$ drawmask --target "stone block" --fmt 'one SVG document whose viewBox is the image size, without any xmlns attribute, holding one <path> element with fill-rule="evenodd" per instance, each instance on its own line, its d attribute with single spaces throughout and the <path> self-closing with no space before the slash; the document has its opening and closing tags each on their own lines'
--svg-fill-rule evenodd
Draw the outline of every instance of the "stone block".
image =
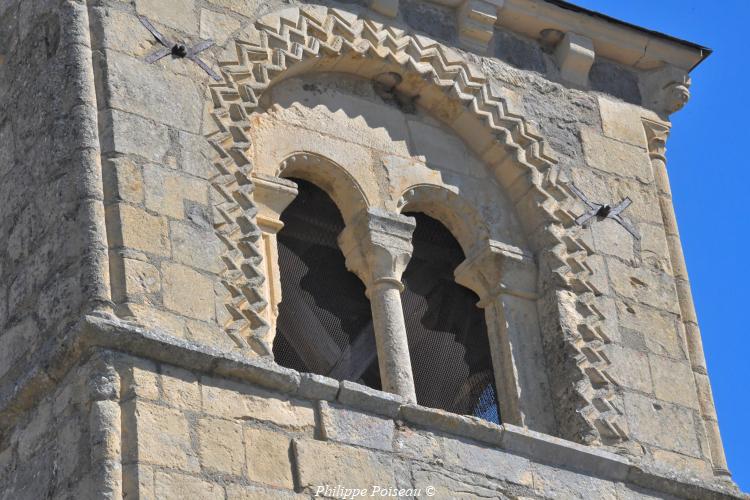
<svg viewBox="0 0 750 500">
<path fill-rule="evenodd" d="M 164 70 L 158 65 L 150 65 L 144 61 L 111 51 L 106 52 L 110 101 L 111 106 L 118 110 L 126 110 L 164 125 L 188 132 L 198 133 L 201 127 L 203 108 L 202 93 L 191 79 Z M 140 133 L 147 134 L 151 133 L 151 128 L 147 128 Z M 179 64 L 183 61 L 170 61 L 172 63 Z M 161 0 L 151 0 L 155 2 L 162 3 Z M 167 140 L 164 147 L 168 147 L 169 142 Z M 174 96 L 179 95 L 179 100 Z"/>
<path fill-rule="evenodd" d="M 171 406 L 180 410 L 188 410 L 201 411 L 201 391 L 196 375 L 189 371 L 169 366 L 164 366 L 162 370 L 161 380 L 162 384 L 164 402 Z"/>
<path fill-rule="evenodd" d="M 135 57 L 144 57 L 156 48 L 149 33 L 135 15 L 130 13 L 113 9 L 95 8 L 94 11 L 97 19 L 102 25 L 101 33 L 91 32 L 95 38 L 95 43 L 104 48 L 126 53 Z M 144 35 L 135 37 L 136 33 Z"/>
<path fill-rule="evenodd" d="M 225 268 L 225 264 L 219 259 L 225 247 L 218 239 L 213 231 L 209 229 L 198 227 L 193 224 L 175 221 L 171 221 L 170 229 L 174 259 L 183 264 L 217 274 Z"/>
<path fill-rule="evenodd" d="M 358 448 L 327 442 L 294 439 L 293 447 L 300 487 L 313 489 L 321 485 L 340 485 L 345 488 L 370 489 L 374 485 L 391 485 L 395 484 L 393 460 L 389 455 L 368 451 Z"/>
<path fill-rule="evenodd" d="M 321 438 L 359 446 L 387 451 L 391 451 L 394 435 L 395 425 L 392 419 L 364 413 L 329 404 L 325 401 L 319 401 L 319 420 Z"/>
<path fill-rule="evenodd" d="M 664 450 L 654 449 L 650 451 L 657 467 L 671 469 L 676 471 L 696 473 L 705 477 L 711 477 L 713 473 L 711 465 L 708 461 Z"/>
<path fill-rule="evenodd" d="M 146 186 L 145 191 L 145 204 L 146 208 L 176 219 L 185 219 L 185 199 L 204 205 L 208 204 L 208 186 L 205 181 L 186 176 L 173 170 L 153 165 L 145 165 L 143 173 Z"/>
<path fill-rule="evenodd" d="M 226 484 L 227 500 L 305 500 L 309 499 L 309 495 L 297 494 L 292 491 L 284 491 L 276 489 L 270 489 L 253 486 L 249 486 L 238 484 Z"/>
<path fill-rule="evenodd" d="M 198 421 L 197 428 L 199 451 L 202 468 L 236 476 L 242 476 L 245 472 L 245 452 L 241 426 L 233 421 L 214 418 L 202 418 Z"/>
<path fill-rule="evenodd" d="M 276 432 L 261 428 L 253 428 L 247 427 L 243 429 L 245 442 L 248 478 L 253 481 L 281 488 L 293 489 L 294 485 L 292 473 L 291 456 L 291 439 L 280 432 Z"/>
<path fill-rule="evenodd" d="M 347 381 L 341 381 L 339 390 L 338 401 L 342 404 L 373 413 L 390 417 L 394 417 L 398 414 L 399 408 L 405 400 L 399 396 L 392 394 L 372 389 L 366 386 Z"/>
<path fill-rule="evenodd" d="M 230 419 L 255 420 L 269 422 L 279 426 L 295 429 L 312 429 L 315 424 L 314 412 L 311 404 L 307 402 L 291 400 L 276 394 L 233 381 L 205 377 L 202 381 L 202 388 L 204 411 L 211 414 Z"/>
<path fill-rule="evenodd" d="M 597 96 L 604 135 L 611 138 L 643 148 L 647 147 L 646 137 L 642 119 L 642 115 L 647 114 L 653 116 L 653 114 L 642 107 L 619 101 L 617 101 L 601 96 Z"/>
<path fill-rule="evenodd" d="M 441 410 L 408 404 L 401 406 L 399 414 L 400 418 L 407 422 L 415 424 L 426 428 L 433 429 L 487 443 L 498 445 L 502 442 L 503 427 L 478 418 L 459 415 Z"/>
<path fill-rule="evenodd" d="M 601 500 L 619 500 L 617 488 L 617 483 L 599 479 L 589 475 L 572 472 L 564 469 L 537 464 L 534 468 L 534 491 L 544 498 L 587 499 L 595 498 Z"/>
<path fill-rule="evenodd" d="M 617 222 L 611 219 L 605 219 L 591 224 L 591 229 L 595 243 L 595 247 L 598 253 L 615 256 L 627 261 L 634 261 L 634 239 L 630 233 L 621 225 Z"/>
<path fill-rule="evenodd" d="M 178 154 L 178 164 L 181 170 L 195 177 L 205 179 L 209 179 L 215 175 L 217 171 L 211 162 L 217 155 L 207 139 L 203 135 L 195 134 L 190 134 L 185 132 L 179 131 L 177 136 Z M 204 117 L 204 132 L 209 133 L 205 130 L 206 126 L 206 120 L 213 120 L 209 117 Z"/>
<path fill-rule="evenodd" d="M 123 426 L 123 431 L 127 439 L 135 440 L 135 444 L 125 448 L 130 450 L 130 456 L 125 455 L 124 460 L 136 461 L 148 464 L 164 466 L 190 472 L 196 472 L 200 470 L 199 462 L 192 446 L 188 422 L 184 414 L 176 410 L 146 402 L 134 400 L 124 405 L 123 412 L 129 415 L 124 418 L 126 422 Z"/>
<path fill-rule="evenodd" d="M 214 317 L 214 305 L 213 284 L 211 280 L 190 268 L 177 264 L 167 263 L 162 267 L 164 306 L 171 310 L 188 317 L 204 321 L 211 321 Z"/>
<path fill-rule="evenodd" d="M 641 236 L 641 254 L 644 262 L 654 268 L 673 274 L 670 256 L 664 227 L 660 225 L 643 223 L 638 225 L 638 230 Z"/>
<path fill-rule="evenodd" d="M 152 499 L 156 498 L 154 490 L 154 472 L 153 467 L 136 463 L 122 466 L 122 476 L 123 482 L 122 486 L 124 498 L 137 498 Z"/>
<path fill-rule="evenodd" d="M 412 467 L 413 484 L 422 491 L 420 498 L 427 498 L 428 487 L 434 498 L 441 499 L 471 500 L 479 498 L 489 498 L 498 499 L 513 498 L 512 486 L 492 478 L 465 472 L 452 471 L 444 468 L 416 462 Z M 518 496 L 519 500 L 525 497 Z"/>
<path fill-rule="evenodd" d="M 212 39 L 219 45 L 223 45 L 231 34 L 236 31 L 241 27 L 241 23 L 237 20 L 227 15 L 216 12 L 206 9 L 201 9 L 200 14 L 200 35 L 202 39 Z"/>
<path fill-rule="evenodd" d="M 192 500 L 215 500 L 224 496 L 224 492 L 222 486 L 196 477 L 178 473 L 157 471 L 155 475 L 154 492 L 155 490 L 155 498 L 166 500 L 182 500 L 188 498 Z"/>
<path fill-rule="evenodd" d="M 650 355 L 649 358 L 654 381 L 655 393 L 656 397 L 662 400 L 667 401 L 696 409 L 700 408 L 698 400 L 693 371 L 688 361 L 675 361 L 655 355 Z"/>
<path fill-rule="evenodd" d="M 102 121 L 104 129 L 101 134 L 102 152 L 106 154 L 111 153 L 129 154 L 142 157 L 148 160 L 158 162 L 162 161 L 170 148 L 169 129 L 165 126 L 142 117 L 131 113 L 114 109 L 109 112 L 109 117 L 104 113 Z"/>
<path fill-rule="evenodd" d="M 640 221 L 658 225 L 662 224 L 663 220 L 658 195 L 654 184 L 644 184 L 638 180 L 626 178 L 611 179 L 610 186 L 612 201 L 616 203 L 627 197 L 631 199 L 633 203 L 622 214 L 635 223 Z"/>
<path fill-rule="evenodd" d="M 260 6 L 264 5 L 264 3 L 257 0 L 207 0 L 209 4 L 228 9 L 232 11 L 247 17 L 255 17 Z"/>
<path fill-rule="evenodd" d="M 135 318 L 138 323 L 152 330 L 164 333 L 171 336 L 179 338 L 185 338 L 185 318 L 180 315 L 170 313 L 153 307 L 129 303 L 127 309 L 131 315 Z"/>
<path fill-rule="evenodd" d="M 602 136 L 592 129 L 582 129 L 581 135 L 585 157 L 588 165 L 602 171 L 626 177 L 634 177 L 642 182 L 649 183 L 653 182 L 653 174 L 650 160 L 645 148 L 641 148 Z"/>
<path fill-rule="evenodd" d="M 18 361 L 31 350 L 39 333 L 38 328 L 34 320 L 27 317 L 24 321 L 6 330 L 0 337 L 0 377 L 6 374 L 13 366 Z"/>
<path fill-rule="evenodd" d="M 405 426 L 401 426 L 397 431 L 393 447 L 395 452 L 414 459 L 431 462 L 436 462 L 444 457 L 443 443 L 445 439 L 442 435 L 437 434 L 428 430 L 418 430 Z"/>
<path fill-rule="evenodd" d="M 663 313 L 632 302 L 617 302 L 617 313 L 620 323 L 624 327 L 641 333 L 648 349 L 655 354 L 680 359 L 686 359 L 685 349 L 677 325 L 679 319 L 677 315 L 668 313 Z"/>
<path fill-rule="evenodd" d="M 611 285 L 615 292 L 624 298 L 637 301 L 668 312 L 679 313 L 679 307 L 673 279 L 668 274 L 656 272 L 640 267 L 631 267 L 616 259 L 609 258 L 607 262 L 609 270 Z"/>
<path fill-rule="evenodd" d="M 339 381 L 319 375 L 311 373 L 300 373 L 300 383 L 297 395 L 303 398 L 315 400 L 335 401 L 339 390 Z"/>
<path fill-rule="evenodd" d="M 646 393 L 653 393 L 653 383 L 651 379 L 651 372 L 649 364 L 649 356 L 639 351 L 623 347 L 616 344 L 609 344 L 604 346 L 603 351 L 611 363 L 606 372 L 616 381 L 617 385 Z"/>
<path fill-rule="evenodd" d="M 151 21 L 156 24 L 160 24 L 174 28 L 191 35 L 197 32 L 198 24 L 197 14 L 194 0 L 136 0 L 135 3 L 138 14 L 146 16 Z"/>
<path fill-rule="evenodd" d="M 624 398 L 625 412 L 633 439 L 649 444 L 695 457 L 700 457 L 700 449 L 696 433 L 694 414 L 692 410 L 642 395 L 626 392 Z"/>
<path fill-rule="evenodd" d="M 131 395 L 140 398 L 155 401 L 160 400 L 159 381 L 159 375 L 155 364 L 146 360 L 138 360 L 133 366 L 124 371 L 122 377 L 122 383 L 124 390 L 123 398 L 127 398 Z"/>
<path fill-rule="evenodd" d="M 158 293 L 161 289 L 161 278 L 158 269 L 149 263 L 131 259 L 123 258 L 122 263 L 124 271 L 125 285 L 125 293 L 128 299 L 134 296 L 150 295 Z"/>
<path fill-rule="evenodd" d="M 171 254 L 168 233 L 168 227 L 164 218 L 152 215 L 141 209 L 123 204 L 113 207 L 109 207 L 108 210 L 115 210 L 119 216 L 120 234 L 113 237 L 111 243 L 115 246 L 122 246 L 127 248 L 141 251 L 159 256 L 167 256 Z"/>
<path fill-rule="evenodd" d="M 103 169 L 106 182 L 112 192 L 115 199 L 122 200 L 137 205 L 142 204 L 144 199 L 144 191 L 143 180 L 140 167 L 128 158 L 116 158 L 108 160 Z"/>
<path fill-rule="evenodd" d="M 186 320 L 186 326 L 187 338 L 194 342 L 207 345 L 220 350 L 230 351 L 236 348 L 236 344 L 218 325 L 210 323 L 206 323 L 193 320 Z"/>
<path fill-rule="evenodd" d="M 446 465 L 462 468 L 477 473 L 514 484 L 526 486 L 533 486 L 532 466 L 528 459 L 486 446 L 482 446 L 460 439 L 445 438 L 443 445 Z"/>
<path fill-rule="evenodd" d="M 623 480 L 626 476 L 631 465 L 627 460 L 612 453 L 533 431 L 508 424 L 505 424 L 502 447 L 508 451 L 522 455 L 551 466 L 558 466 L 578 469 L 591 473 L 595 473 L 601 477 L 617 480 Z M 535 469 L 538 469 L 538 465 L 534 465 Z"/>
</svg>

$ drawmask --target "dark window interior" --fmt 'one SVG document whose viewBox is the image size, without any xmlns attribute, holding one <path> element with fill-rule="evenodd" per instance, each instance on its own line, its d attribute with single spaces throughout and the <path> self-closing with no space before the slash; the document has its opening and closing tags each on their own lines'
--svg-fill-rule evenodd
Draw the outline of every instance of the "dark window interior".
<svg viewBox="0 0 750 500">
<path fill-rule="evenodd" d="M 413 237 L 413 254 L 402 279 L 406 287 L 402 300 L 418 404 L 465 415 L 473 415 L 496 423 L 500 422 L 487 330 L 483 311 L 475 305 L 479 299 L 473 292 L 456 283 L 453 275 L 454 269 L 465 259 L 461 247 L 444 225 L 428 216 L 420 213 L 409 213 L 417 222 Z"/>
<path fill-rule="evenodd" d="M 293 179 L 298 184 L 299 194 L 281 216 L 284 226 L 278 234 L 278 249 L 282 294 L 273 351 L 277 364 L 300 371 L 316 373 L 337 379 L 354 381 L 376 389 L 381 388 L 370 304 L 365 294 L 364 286 L 357 276 L 346 269 L 344 257 L 337 243 L 337 237 L 344 228 L 344 222 L 337 207 L 325 192 L 313 184 L 303 180 Z"/>
</svg>

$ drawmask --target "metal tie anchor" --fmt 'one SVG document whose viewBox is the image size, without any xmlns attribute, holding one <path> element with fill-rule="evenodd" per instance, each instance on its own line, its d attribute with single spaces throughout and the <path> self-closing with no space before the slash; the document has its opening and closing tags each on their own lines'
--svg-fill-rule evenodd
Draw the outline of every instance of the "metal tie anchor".
<svg viewBox="0 0 750 500">
<path fill-rule="evenodd" d="M 628 219 L 620 214 L 632 204 L 632 200 L 627 197 L 614 207 L 608 204 L 602 204 L 591 202 L 586 195 L 577 188 L 574 184 L 570 183 L 568 186 L 572 192 L 578 196 L 589 209 L 589 210 L 577 218 L 575 221 L 578 225 L 582 226 L 595 217 L 601 220 L 608 218 L 616 221 L 632 235 L 636 240 L 640 240 L 640 236 L 637 230 Z"/>
<path fill-rule="evenodd" d="M 205 40 L 191 47 L 186 46 L 185 44 L 172 42 L 158 31 L 145 16 L 138 15 L 140 21 L 163 46 L 144 59 L 147 63 L 151 64 L 169 55 L 179 58 L 186 58 L 194 62 L 200 67 L 215 81 L 220 81 L 221 77 L 217 74 L 202 60 L 197 55 L 214 44 L 213 40 Z"/>
</svg>

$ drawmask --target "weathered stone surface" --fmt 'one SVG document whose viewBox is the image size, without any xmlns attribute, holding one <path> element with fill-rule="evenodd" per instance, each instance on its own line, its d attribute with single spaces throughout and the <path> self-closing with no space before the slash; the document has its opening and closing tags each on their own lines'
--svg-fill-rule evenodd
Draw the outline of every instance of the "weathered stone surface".
<svg viewBox="0 0 750 500">
<path fill-rule="evenodd" d="M 645 116 L 651 118 L 655 117 L 642 108 L 631 104 L 615 101 L 605 97 L 599 96 L 597 98 L 602 121 L 602 125 L 605 136 L 640 147 L 646 147 L 646 137 L 642 122 L 642 117 Z"/>
<path fill-rule="evenodd" d="M 200 14 L 200 36 L 204 39 L 212 39 L 221 45 L 225 42 L 229 35 L 240 28 L 241 23 L 232 17 L 206 9 L 201 9 Z"/>
<path fill-rule="evenodd" d="M 335 405 L 329 404 L 322 400 L 319 404 L 319 413 L 321 438 L 359 446 L 387 451 L 391 451 L 394 434 L 394 423 L 391 419 L 354 411 Z"/>
<path fill-rule="evenodd" d="M 699 409 L 697 395 L 692 368 L 687 362 L 677 362 L 658 356 L 651 355 L 649 357 L 652 373 L 653 373 L 656 397 L 660 399 L 692 408 Z"/>
<path fill-rule="evenodd" d="M 293 447 L 301 488 L 313 488 L 320 485 L 341 485 L 346 488 L 368 489 L 375 485 L 391 485 L 395 484 L 392 458 L 385 454 L 378 454 L 357 448 L 331 443 L 309 440 L 294 440 Z"/>
<path fill-rule="evenodd" d="M 242 419 L 251 419 L 272 422 L 280 426 L 299 429 L 314 427 L 314 412 L 311 404 L 306 402 L 290 400 L 271 393 L 234 382 L 208 378 L 203 378 L 202 383 L 203 404 L 206 412 L 225 418 Z"/>
<path fill-rule="evenodd" d="M 133 419 L 124 426 L 125 432 L 131 433 L 137 444 L 126 459 L 133 460 L 149 464 L 160 465 L 191 472 L 195 472 L 200 470 L 198 458 L 193 450 L 191 440 L 187 417 L 183 414 L 176 410 L 146 402 L 132 401 L 122 410 Z"/>
<path fill-rule="evenodd" d="M 169 309 L 194 319 L 209 321 L 213 319 L 214 315 L 213 283 L 203 275 L 185 266 L 174 264 L 169 264 L 162 269 L 163 283 L 164 305 Z"/>
<path fill-rule="evenodd" d="M 639 181 L 648 183 L 653 181 L 653 175 L 649 158 L 644 148 L 640 148 L 599 135 L 596 131 L 588 129 L 582 129 L 581 136 L 585 155 L 587 162 L 591 167 L 610 173 L 628 177 L 636 177 Z"/>
<path fill-rule="evenodd" d="M 185 215 L 185 200 L 189 200 L 206 205 L 208 200 L 208 188 L 204 182 L 181 174 L 170 169 L 147 164 L 144 168 L 144 180 L 146 184 L 145 193 L 145 205 L 147 209 L 178 219 L 183 219 Z"/>
<path fill-rule="evenodd" d="M 163 366 L 161 376 L 161 381 L 164 397 L 164 401 L 172 407 L 182 410 L 191 410 L 200 411 L 202 406 L 201 401 L 201 391 L 198 382 L 197 376 L 192 372 L 174 367 Z"/>
<path fill-rule="evenodd" d="M 246 427 L 243 432 L 246 452 L 248 477 L 253 481 L 281 488 L 294 489 L 294 483 L 292 474 L 291 453 L 291 439 L 283 434 L 262 428 L 252 428 Z"/>
<path fill-rule="evenodd" d="M 223 495 L 223 488 L 218 484 L 212 483 L 199 478 L 178 473 L 155 472 L 155 492 L 156 498 L 171 499 L 177 500 L 187 498 L 199 500 L 213 500 Z"/>
<path fill-rule="evenodd" d="M 136 0 L 135 5 L 138 13 L 147 17 L 154 21 L 191 34 L 197 32 L 197 14 L 194 0 L 170 0 L 170 2 L 166 2 L 158 0 Z"/>
<path fill-rule="evenodd" d="M 216 237 L 214 232 L 190 223 L 172 221 L 170 225 L 173 253 L 174 258 L 180 263 L 206 271 L 216 273 L 220 271 L 223 264 L 219 257 L 222 251 L 222 244 Z"/>
<path fill-rule="evenodd" d="M 625 408 L 634 438 L 643 442 L 696 457 L 701 455 L 695 432 L 694 411 L 685 408 L 637 394 L 625 393 Z M 664 431 L 669 428 L 669 432 Z"/>
<path fill-rule="evenodd" d="M 245 452 L 243 444 L 242 428 L 239 424 L 232 421 L 213 418 L 203 418 L 198 421 L 197 432 L 199 447 L 199 456 L 203 468 L 237 476 L 243 475 L 245 468 Z"/>
<path fill-rule="evenodd" d="M 168 232 L 168 227 L 164 218 L 152 215 L 140 209 L 125 205 L 120 205 L 118 211 L 120 225 L 122 234 L 120 238 L 114 238 L 112 243 L 156 255 L 165 256 L 170 254 L 170 246 Z"/>
</svg>

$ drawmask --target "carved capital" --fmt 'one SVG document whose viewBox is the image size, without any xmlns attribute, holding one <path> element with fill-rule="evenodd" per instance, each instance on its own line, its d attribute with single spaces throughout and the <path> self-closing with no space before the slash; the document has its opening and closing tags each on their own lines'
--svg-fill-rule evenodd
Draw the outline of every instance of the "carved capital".
<svg viewBox="0 0 750 500">
<path fill-rule="evenodd" d="M 485 244 L 471 252 L 464 262 L 459 265 L 454 272 L 455 279 L 460 284 L 474 291 L 480 298 L 479 307 L 488 307 L 498 295 L 507 294 L 529 299 L 536 299 L 536 270 L 532 256 L 518 248 L 510 246 L 494 240 L 488 240 Z"/>
<path fill-rule="evenodd" d="M 411 239 L 415 226 L 415 219 L 403 215 L 391 213 L 378 209 L 371 208 L 355 217 L 340 234 L 338 240 L 346 259 L 347 268 L 361 279 L 369 291 L 372 286 L 381 283 L 393 283 L 402 291 L 401 277 L 411 257 L 413 249 Z"/>
<path fill-rule="evenodd" d="M 671 65 L 666 65 L 661 68 L 652 71 L 643 76 L 640 84 L 644 105 L 663 115 L 669 115 L 682 109 L 687 103 L 690 97 L 690 91 L 691 79 L 686 71 Z"/>
<path fill-rule="evenodd" d="M 649 154 L 651 159 L 658 159 L 666 162 L 666 144 L 670 131 L 670 127 L 668 123 L 658 122 L 651 120 L 643 119 L 643 123 L 647 139 Z"/>
<path fill-rule="evenodd" d="M 280 219 L 281 214 L 298 194 L 297 185 L 293 182 L 282 178 L 263 175 L 253 175 L 254 187 L 254 200 L 258 210 L 257 217 L 257 221 L 261 229 L 266 233 L 275 234 L 284 226 Z"/>
</svg>

